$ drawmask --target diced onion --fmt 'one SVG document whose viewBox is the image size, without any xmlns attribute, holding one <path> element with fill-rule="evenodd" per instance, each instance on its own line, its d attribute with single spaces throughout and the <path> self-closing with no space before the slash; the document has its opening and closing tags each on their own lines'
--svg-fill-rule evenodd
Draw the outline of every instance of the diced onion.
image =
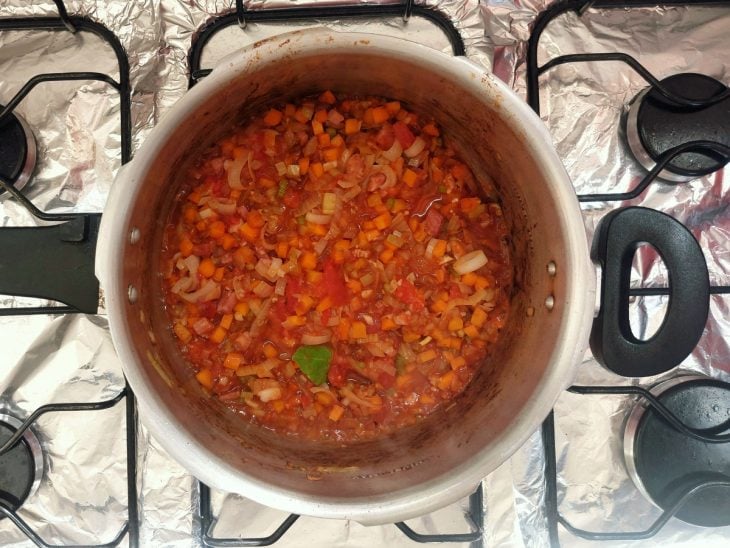
<svg viewBox="0 0 730 548">
<path fill-rule="evenodd" d="M 227 181 L 230 188 L 235 189 L 243 189 L 241 181 L 241 173 L 248 160 L 248 154 L 247 156 L 236 159 L 229 164 L 227 170 Z"/>
<path fill-rule="evenodd" d="M 292 164 L 287 166 L 287 175 L 291 177 L 298 178 L 300 175 L 300 170 L 299 165 L 296 164 Z"/>
<path fill-rule="evenodd" d="M 487 258 L 482 250 L 476 250 L 462 256 L 454 262 L 453 268 L 457 273 L 462 275 L 479 269 L 487 263 Z"/>
<path fill-rule="evenodd" d="M 325 172 L 329 172 L 337 168 L 337 161 L 331 161 L 323 164 L 323 168 Z"/>
<path fill-rule="evenodd" d="M 356 186 L 345 192 L 342 196 L 342 201 L 344 202 L 348 202 L 358 195 L 361 191 L 362 193 L 362 188 L 358 186 Z"/>
<path fill-rule="evenodd" d="M 328 241 L 326 238 L 322 238 L 313 245 L 314 252 L 318 255 L 322 255 L 328 243 Z"/>
<path fill-rule="evenodd" d="M 282 277 L 277 280 L 275 287 L 275 294 L 281 296 L 285 295 L 285 291 L 287 282 L 286 278 Z"/>
<path fill-rule="evenodd" d="M 278 162 L 275 164 L 275 168 L 279 176 L 281 176 L 285 175 L 287 171 L 287 167 L 285 163 L 283 162 Z"/>
<path fill-rule="evenodd" d="M 192 277 L 185 277 L 180 279 L 172 286 L 171 291 L 172 293 L 179 294 L 186 292 L 190 290 L 194 287 L 195 283 L 195 279 Z"/>
<path fill-rule="evenodd" d="M 212 199 L 208 202 L 208 206 L 214 210 L 222 215 L 233 215 L 236 211 L 237 206 L 235 200 Z"/>
<path fill-rule="evenodd" d="M 425 149 L 426 143 L 421 137 L 417 137 L 411 145 L 411 146 L 404 150 L 404 154 L 409 158 L 413 158 L 419 154 Z"/>
<path fill-rule="evenodd" d="M 433 251 L 438 242 L 438 239 L 432 238 L 428 243 L 425 252 L 426 257 L 432 257 Z"/>
<path fill-rule="evenodd" d="M 324 225 L 325 224 L 329 224 L 331 220 L 331 216 L 329 215 L 319 214 L 311 212 L 308 212 L 305 217 L 307 221 L 316 224 Z"/>
<path fill-rule="evenodd" d="M 331 192 L 327 192 L 323 194 L 322 206 L 322 210 L 323 214 L 330 215 L 335 212 L 336 200 L 336 194 Z"/>
<path fill-rule="evenodd" d="M 211 218 L 216 216 L 216 212 L 212 209 L 208 207 L 205 208 L 199 212 L 199 216 L 203 219 Z"/>
<path fill-rule="evenodd" d="M 266 297 L 270 296 L 273 292 L 273 287 L 267 283 L 263 281 L 261 281 L 254 287 L 253 291 L 257 296 L 262 297 Z"/>
<path fill-rule="evenodd" d="M 402 146 L 396 138 L 393 144 L 388 150 L 383 152 L 382 154 L 387 160 L 391 162 L 396 160 L 403 152 Z"/>
<path fill-rule="evenodd" d="M 273 400 L 276 400 L 281 398 L 282 393 L 280 388 L 268 388 L 260 391 L 257 395 L 261 401 L 266 402 Z"/>
<path fill-rule="evenodd" d="M 393 169 L 389 166 L 381 166 L 377 169 L 386 176 L 386 180 L 380 187 L 381 190 L 389 189 L 395 186 L 397 179 L 396 175 Z"/>
<path fill-rule="evenodd" d="M 188 270 L 191 276 L 194 277 L 197 275 L 198 268 L 200 263 L 200 259 L 195 255 L 191 255 L 186 258 L 182 261 Z"/>
<path fill-rule="evenodd" d="M 205 280 L 200 288 L 196 291 L 192 293 L 181 293 L 180 296 L 185 300 L 192 303 L 206 302 L 220 298 L 221 294 L 221 287 L 216 283 L 211 280 Z"/>
<path fill-rule="evenodd" d="M 331 333 L 327 332 L 328 333 L 316 334 L 306 334 L 302 335 L 301 343 L 304 345 L 317 345 L 326 343 L 330 341 L 331 337 Z"/>
</svg>

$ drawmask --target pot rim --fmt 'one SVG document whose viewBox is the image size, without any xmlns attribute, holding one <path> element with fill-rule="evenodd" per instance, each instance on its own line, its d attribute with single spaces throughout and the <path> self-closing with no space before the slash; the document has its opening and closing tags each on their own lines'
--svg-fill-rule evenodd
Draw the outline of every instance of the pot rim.
<svg viewBox="0 0 730 548">
<path fill-rule="evenodd" d="M 162 447 L 196 477 L 208 485 L 241 494 L 262 504 L 290 512 L 326 518 L 351 519 L 367 524 L 401 521 L 433 511 L 470 494 L 487 474 L 495 469 L 525 443 L 549 413 L 561 391 L 571 383 L 575 364 L 580 362 L 587 346 L 595 298 L 595 276 L 589 258 L 585 230 L 576 196 L 567 174 L 552 145 L 549 133 L 537 115 L 504 83 L 481 67 L 464 58 L 455 58 L 425 46 L 399 38 L 363 33 L 339 32 L 315 28 L 279 35 L 248 46 L 223 60 L 212 73 L 185 94 L 152 131 L 132 162 L 119 172 L 111 191 L 102 219 L 97 256 L 97 273 L 104 288 L 112 337 L 128 381 L 137 397 L 142 421 Z M 157 399 L 142 375 L 146 360 L 129 343 L 125 314 L 128 288 L 124 287 L 118 258 L 123 256 L 128 240 L 130 211 L 146 173 L 156 160 L 158 150 L 174 132 L 180 120 L 241 73 L 251 71 L 291 55 L 315 54 L 324 50 L 342 53 L 369 53 L 401 57 L 447 74 L 475 92 L 492 96 L 501 112 L 525 139 L 525 146 L 551 182 L 557 201 L 564 206 L 560 212 L 565 228 L 564 241 L 568 251 L 564 274 L 569 277 L 562 330 L 568 336 L 556 342 L 550 364 L 535 391 L 541 398 L 532 398 L 515 418 L 523 427 L 509 429 L 457 469 L 417 486 L 382 495 L 350 499 L 311 497 L 298 492 L 268 485 L 234 468 L 200 443 L 178 423 L 173 413 Z"/>
</svg>

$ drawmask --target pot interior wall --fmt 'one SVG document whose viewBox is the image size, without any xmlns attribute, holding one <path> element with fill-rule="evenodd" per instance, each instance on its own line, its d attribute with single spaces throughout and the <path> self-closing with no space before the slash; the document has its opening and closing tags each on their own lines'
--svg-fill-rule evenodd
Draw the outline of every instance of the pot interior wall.
<svg viewBox="0 0 730 548">
<path fill-rule="evenodd" d="M 560 334 L 567 276 L 560 270 L 567 260 L 560 236 L 561 208 L 547 189 L 545 178 L 524 141 L 509 125 L 513 114 L 502 109 L 499 91 L 489 90 L 490 81 L 477 82 L 487 93 L 475 93 L 439 75 L 437 67 L 373 53 L 337 51 L 287 59 L 258 66 L 255 72 L 241 72 L 197 110 L 191 112 L 161 149 L 140 191 L 129 227 L 140 227 L 144 238 L 137 246 L 128 246 L 123 259 L 123 286 L 134 283 L 140 290 L 139 302 L 128 306 L 128 329 L 155 395 L 173 412 L 179 424 L 224 461 L 249 478 L 316 497 L 347 500 L 407 490 L 473 463 L 510 428 L 515 428 L 523 408 L 536 394 L 551 357 L 554 342 Z M 326 89 L 345 94 L 373 94 L 401 100 L 417 111 L 434 115 L 480 179 L 493 179 L 513 230 L 516 282 L 510 319 L 501 342 L 467 390 L 452 404 L 418 425 L 383 439 L 349 447 L 287 439 L 255 427 L 204 396 L 176 348 L 162 306 L 158 273 L 161 232 L 175 197 L 179 179 L 198 153 L 232 126 L 269 103 L 299 97 Z M 484 475 L 510 455 L 490 455 Z M 548 295 L 555 294 L 556 308 L 549 313 L 542 304 Z M 558 276 L 550 278 L 545 267 L 551 259 L 557 264 Z"/>
</svg>

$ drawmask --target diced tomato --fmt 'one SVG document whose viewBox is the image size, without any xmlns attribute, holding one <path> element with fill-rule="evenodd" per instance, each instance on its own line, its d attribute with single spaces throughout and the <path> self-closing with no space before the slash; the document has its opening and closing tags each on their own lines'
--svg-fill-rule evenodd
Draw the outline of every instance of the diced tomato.
<svg viewBox="0 0 730 548">
<path fill-rule="evenodd" d="M 294 209 L 299 208 L 302 203 L 302 194 L 296 190 L 289 187 L 285 192 L 282 198 L 283 203 L 289 208 Z"/>
<path fill-rule="evenodd" d="M 328 259 L 324 265 L 323 287 L 335 306 L 341 306 L 347 303 L 348 298 L 347 293 L 347 289 L 342 271 L 340 265 L 335 264 L 332 260 Z"/>
<path fill-rule="evenodd" d="M 395 140 L 393 129 L 390 125 L 384 125 L 380 130 L 376 136 L 375 139 L 376 144 L 383 150 L 387 150 L 391 148 Z"/>
<path fill-rule="evenodd" d="M 385 372 L 381 372 L 378 376 L 377 382 L 381 384 L 385 389 L 389 388 L 393 386 L 395 382 L 395 377 L 390 374 Z"/>
<path fill-rule="evenodd" d="M 285 302 L 284 306 L 287 313 L 290 314 L 294 314 L 299 297 L 298 297 L 302 290 L 302 280 L 298 277 L 288 277 L 285 292 Z"/>
<path fill-rule="evenodd" d="M 321 324 L 326 327 L 331 317 L 332 309 L 330 308 L 321 313 Z"/>
<path fill-rule="evenodd" d="M 330 365 L 328 373 L 328 382 L 335 387 L 342 387 L 346 384 L 349 367 L 345 361 L 335 358 Z"/>
<path fill-rule="evenodd" d="M 393 129 L 395 137 L 399 142 L 404 149 L 406 149 L 412 145 L 415 140 L 415 136 L 414 135 L 405 123 L 399 121 L 393 125 Z"/>
<path fill-rule="evenodd" d="M 210 332 L 214 329 L 214 325 L 206 318 L 198 318 L 193 324 L 193 330 L 199 335 L 204 335 Z"/>
<path fill-rule="evenodd" d="M 424 301 L 423 297 L 417 289 L 407 280 L 403 280 L 399 287 L 395 290 L 394 295 L 402 302 L 408 305 L 413 312 L 421 311 L 424 307 Z"/>
<path fill-rule="evenodd" d="M 426 232 L 433 236 L 439 235 L 438 234 L 441 226 L 444 219 L 443 216 L 432 208 L 428 212 L 425 218 L 424 223 L 424 228 Z"/>
<path fill-rule="evenodd" d="M 234 292 L 228 292 L 222 297 L 218 303 L 217 310 L 218 314 L 228 314 L 232 313 L 237 300 Z"/>
</svg>

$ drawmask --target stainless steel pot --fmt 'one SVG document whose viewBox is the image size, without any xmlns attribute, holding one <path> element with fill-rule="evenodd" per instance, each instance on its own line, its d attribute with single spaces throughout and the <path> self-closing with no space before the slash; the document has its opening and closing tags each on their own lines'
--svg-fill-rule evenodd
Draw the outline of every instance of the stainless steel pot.
<svg viewBox="0 0 730 548">
<path fill-rule="evenodd" d="M 289 34 L 255 44 L 225 60 L 165 116 L 115 182 L 103 218 L 95 269 L 105 291 L 113 338 L 129 382 L 138 398 L 142 421 L 170 454 L 205 483 L 286 511 L 330 518 L 350 518 L 366 524 L 399 521 L 431 511 L 468 495 L 481 479 L 508 458 L 538 427 L 572 377 L 587 348 L 595 302 L 596 273 L 590 261 L 583 223 L 574 191 L 543 125 L 526 104 L 498 79 L 464 58 L 454 58 L 414 43 L 383 36 L 313 30 Z M 512 229 L 517 280 L 510 318 L 499 346 L 456 402 L 413 427 L 379 440 L 345 446 L 291 440 L 253 426 L 205 396 L 177 350 L 162 307 L 158 260 L 165 219 L 176 200 L 176 184 L 200 151 L 246 117 L 269 103 L 303 96 L 328 88 L 345 94 L 374 94 L 404 101 L 417 111 L 431 113 L 454 140 L 479 179 L 495 181 Z"/>
</svg>

